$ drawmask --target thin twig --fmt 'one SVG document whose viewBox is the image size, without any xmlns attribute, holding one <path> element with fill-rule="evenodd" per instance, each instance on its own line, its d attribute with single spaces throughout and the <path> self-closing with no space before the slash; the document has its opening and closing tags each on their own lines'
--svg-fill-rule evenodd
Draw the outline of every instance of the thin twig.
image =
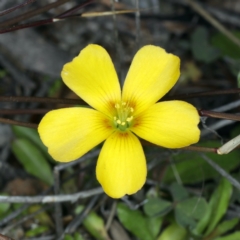
<svg viewBox="0 0 240 240">
<path fill-rule="evenodd" d="M 20 4 L 5 10 L 0 12 L 0 16 L 2 16 L 12 12 L 27 5 L 28 4 L 35 2 L 37 0 L 28 0 Z"/>
<path fill-rule="evenodd" d="M 210 91 L 201 92 L 191 93 L 182 94 L 171 96 L 164 97 L 160 100 L 164 100 L 181 99 L 185 99 L 196 98 L 210 96 L 222 95 L 233 94 L 239 94 L 240 92 L 240 88 L 235 88 L 233 89 L 224 90 Z"/>
<path fill-rule="evenodd" d="M 3 123 L 12 125 L 25 126 L 23 127 L 33 128 L 35 129 L 39 126 L 36 124 L 30 123 L 18 121 L 4 118 L 0 118 L 0 122 Z"/>
<path fill-rule="evenodd" d="M 220 120 L 213 124 L 208 126 L 207 129 L 203 129 L 201 132 L 201 137 L 203 137 L 207 135 L 212 132 L 214 132 L 216 134 L 214 131 L 220 129 L 224 127 L 235 123 L 235 121 L 227 120 Z"/>
<path fill-rule="evenodd" d="M 55 8 L 69 1 L 70 0 L 60 0 L 42 7 L 39 7 L 39 8 L 17 16 L 12 19 L 7 20 L 1 23 L 0 24 L 0 28 L 4 28 L 22 21 L 28 19 L 32 17 L 40 14 L 49 10 L 53 8 Z"/>
<path fill-rule="evenodd" d="M 40 97 L 34 97 L 16 96 L 0 96 L 0 102 L 34 102 L 51 104 L 55 103 L 56 104 L 61 104 L 72 105 L 77 104 L 82 105 L 86 105 L 86 104 L 83 100 L 79 99 L 72 99 L 56 98 L 52 98 L 44 97 L 46 98 Z"/>
<path fill-rule="evenodd" d="M 190 146 L 186 147 L 180 149 L 182 150 L 187 150 L 199 152 L 206 152 L 217 153 L 217 148 L 212 148 L 197 146 Z"/>
<path fill-rule="evenodd" d="M 110 213 L 108 217 L 107 222 L 105 226 L 106 231 L 108 231 L 111 226 L 113 220 L 116 212 L 117 205 L 117 201 L 115 199 L 112 205 Z"/>
<path fill-rule="evenodd" d="M 231 120 L 236 121 L 240 121 L 240 115 L 230 114 L 217 112 L 205 110 L 200 110 L 198 111 L 200 116 L 202 116 L 216 118 Z"/>
<path fill-rule="evenodd" d="M 196 2 L 192 0 L 187 0 L 190 6 L 203 17 L 208 21 L 217 29 L 239 47 L 240 47 L 240 40 L 234 35 L 218 21 L 213 17 L 200 5 Z"/>
<path fill-rule="evenodd" d="M 44 114 L 48 112 L 53 109 L 0 109 L 0 114 L 5 115 L 11 115 L 26 114 Z"/>
<path fill-rule="evenodd" d="M 55 17 L 50 18 L 37 21 L 33 21 L 28 23 L 23 24 L 19 24 L 15 26 L 8 27 L 2 30 L 0 30 L 0 34 L 14 31 L 27 28 L 40 26 L 48 24 L 53 23 L 71 18 L 79 17 L 83 14 L 69 15 L 72 14 L 81 8 L 93 2 L 95 0 L 88 0 L 88 1 L 78 5 L 60 14 Z"/>
<path fill-rule="evenodd" d="M 90 212 L 95 204 L 99 197 L 98 195 L 97 195 L 93 197 L 89 202 L 85 208 L 79 215 L 74 218 L 66 228 L 64 232 L 65 233 L 72 233 L 76 232 L 77 227 L 80 226 L 83 221 Z"/>
<path fill-rule="evenodd" d="M 231 110 L 240 106 L 240 100 L 237 100 L 232 102 L 221 106 L 210 110 L 218 112 L 223 112 Z"/>
<path fill-rule="evenodd" d="M 228 173 L 222 168 L 212 160 L 204 154 L 202 154 L 202 158 L 217 171 L 220 175 L 224 177 L 234 186 L 239 190 L 240 190 L 240 183 Z"/>
<path fill-rule="evenodd" d="M 54 206 L 55 208 L 55 224 L 57 239 L 61 239 L 60 238 L 63 232 L 63 228 L 62 213 L 61 203 L 59 202 L 55 202 Z M 60 182 L 59 171 L 54 168 L 54 191 L 55 195 L 59 194 L 60 190 Z"/>
<path fill-rule="evenodd" d="M 0 196 L 0 202 L 2 203 L 6 202 L 7 203 L 51 203 L 70 202 L 76 202 L 77 200 L 86 198 L 103 193 L 103 191 L 101 187 L 99 187 L 94 189 L 83 191 L 82 191 L 78 193 L 63 195 L 58 195 L 38 196 Z"/>
<path fill-rule="evenodd" d="M 59 171 L 61 171 L 67 168 L 72 167 L 87 160 L 88 159 L 94 158 L 98 156 L 100 152 L 100 150 L 94 150 L 96 151 L 92 151 L 86 154 L 77 160 L 71 162 L 58 165 L 54 167 L 54 170 Z"/>
<path fill-rule="evenodd" d="M 80 9 L 90 4 L 96 0 L 89 0 L 85 2 L 77 5 L 78 6 L 75 6 L 72 8 L 68 10 L 63 13 L 60 14 L 55 17 L 56 18 L 60 18 L 65 17 L 71 15 Z"/>
<path fill-rule="evenodd" d="M 123 11 L 107 12 L 95 12 L 79 14 L 71 15 L 66 15 L 45 19 L 37 21 L 33 21 L 28 23 L 23 24 L 19 24 L 15 26 L 13 26 L 0 30 L 0 34 L 11 32 L 22 29 L 26 29 L 27 28 L 40 26 L 49 24 L 70 19 L 82 17 L 88 18 L 95 17 L 100 17 L 109 16 L 115 14 L 121 14 L 132 13 L 136 11 L 134 10 L 121 10 Z"/>
<path fill-rule="evenodd" d="M 97 12 L 93 12 L 85 13 L 81 14 L 81 17 L 88 17 L 86 18 L 95 17 L 111 16 L 123 14 L 132 13 L 136 12 L 138 10 L 133 9 L 131 10 L 123 10 L 113 11 Z"/>
<path fill-rule="evenodd" d="M 3 229 L 1 229 L 1 232 L 5 234 L 6 233 L 8 233 L 11 229 L 15 228 L 20 225 L 24 223 L 26 221 L 43 212 L 50 209 L 51 207 L 50 205 L 44 206 L 44 204 L 41 208 L 34 212 L 23 217 L 18 220 L 14 219 L 16 220 L 11 224 L 9 224 Z"/>
</svg>

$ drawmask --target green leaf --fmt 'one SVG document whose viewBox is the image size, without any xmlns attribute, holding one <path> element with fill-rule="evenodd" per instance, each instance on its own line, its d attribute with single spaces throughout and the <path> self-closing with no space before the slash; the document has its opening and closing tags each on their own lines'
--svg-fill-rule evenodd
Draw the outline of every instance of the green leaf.
<svg viewBox="0 0 240 240">
<path fill-rule="evenodd" d="M 157 216 L 162 216 L 166 215 L 169 211 L 171 211 L 173 207 L 171 202 L 158 198 L 150 198 L 144 206 L 144 212 L 145 212 L 147 216 L 154 216 L 159 215 Z"/>
<path fill-rule="evenodd" d="M 41 140 L 37 131 L 38 130 L 33 129 L 14 125 L 13 127 L 12 125 L 12 129 L 17 138 L 25 138 L 29 140 L 37 146 L 42 152 L 46 158 L 53 162 L 55 162 L 53 158 L 49 155 L 47 147 L 43 144 Z"/>
<path fill-rule="evenodd" d="M 192 229 L 197 226 L 197 220 L 201 219 L 205 214 L 207 210 L 207 203 L 204 198 L 198 197 L 194 197 L 187 199 L 177 204 L 175 210 L 175 218 L 178 224 L 184 227 Z"/>
<path fill-rule="evenodd" d="M 49 227 L 47 226 L 37 226 L 37 227 L 27 231 L 25 235 L 27 236 L 25 237 L 34 237 L 44 233 L 48 231 L 49 229 Z"/>
<path fill-rule="evenodd" d="M 86 217 L 83 221 L 83 225 L 92 236 L 96 238 L 94 239 L 101 240 L 109 240 L 109 238 L 105 228 L 104 221 L 100 216 L 95 213 L 96 212 L 91 211 Z M 78 209 L 79 211 L 80 209 L 81 205 Z M 83 206 L 82 209 L 83 211 Z"/>
<path fill-rule="evenodd" d="M 214 239 L 215 240 L 239 240 L 240 238 L 240 231 L 238 231 L 234 233 L 227 236 L 221 237 Z"/>
<path fill-rule="evenodd" d="M 27 172 L 33 175 L 50 185 L 54 184 L 53 183 L 53 178 L 50 166 L 48 162 L 43 155 L 35 145 L 30 141 L 26 139 L 20 139 L 22 138 L 18 139 L 15 139 L 12 143 L 12 150 L 15 155 L 24 168 Z"/>
<path fill-rule="evenodd" d="M 181 201 L 189 197 L 189 195 L 186 189 L 181 185 L 175 182 L 176 183 L 172 183 L 170 187 L 170 190 L 173 197 L 174 201 L 179 202 L 177 201 Z"/>
<path fill-rule="evenodd" d="M 215 234 L 211 234 L 211 236 L 215 236 L 216 237 L 220 236 L 234 228 L 237 224 L 238 224 L 239 220 L 238 218 L 233 218 L 235 219 L 227 220 L 221 223 L 215 228 L 214 233 Z"/>
<path fill-rule="evenodd" d="M 155 216 L 157 217 L 149 217 L 147 218 L 147 222 L 148 228 L 152 234 L 155 240 L 156 238 L 159 233 L 163 220 L 164 219 L 160 216 Z"/>
<path fill-rule="evenodd" d="M 181 179 L 184 184 L 191 184 L 204 181 L 208 179 L 215 178 L 220 176 L 218 172 L 214 169 L 204 160 L 202 158 L 197 152 L 188 153 L 182 153 L 173 156 L 174 161 L 176 169 Z M 234 151 L 230 153 L 225 155 L 218 155 L 214 153 L 205 153 L 210 158 L 226 171 L 228 172 L 234 169 L 239 166 L 240 152 L 238 151 Z M 166 170 L 163 180 L 166 183 L 170 183 L 175 181 L 175 176 L 170 165 Z M 200 146 L 211 147 L 219 147 L 219 143 L 216 141 L 209 141 L 198 145 Z"/>
<path fill-rule="evenodd" d="M 84 240 L 84 239 L 81 235 L 81 234 L 76 232 L 74 235 L 74 236 L 69 235 L 71 234 L 67 234 L 64 236 L 64 240 Z"/>
<path fill-rule="evenodd" d="M 211 214 L 211 209 L 209 205 L 210 204 L 207 204 L 207 208 L 206 209 L 205 214 L 197 223 L 197 224 L 196 228 L 192 230 L 193 234 L 195 234 L 197 236 L 203 235 L 204 230 L 205 230 L 210 218 Z"/>
<path fill-rule="evenodd" d="M 222 33 L 218 33 L 214 35 L 211 40 L 212 45 L 216 47 L 221 50 L 222 55 L 230 57 L 236 59 L 240 59 L 240 48 L 228 38 L 223 34 Z M 240 39 L 240 31 L 232 31 L 232 32 L 235 36 L 236 37 Z"/>
<path fill-rule="evenodd" d="M 61 88 L 63 85 L 63 83 L 61 79 L 56 79 L 55 81 L 49 89 L 48 91 L 48 95 L 49 97 L 53 97 Z"/>
<path fill-rule="evenodd" d="M 128 229 L 130 232 L 141 240 L 154 240 L 154 235 L 149 228 L 148 223 L 148 219 L 145 217 L 143 215 L 139 210 L 132 210 L 128 208 L 125 204 L 119 203 L 117 206 L 117 214 L 120 221 L 126 229 Z"/>
<path fill-rule="evenodd" d="M 220 55 L 220 53 L 218 49 L 210 45 L 208 41 L 208 33 L 205 27 L 199 27 L 192 33 L 191 38 L 191 48 L 195 59 L 198 60 L 208 63 L 212 62 L 217 59 Z"/>
<path fill-rule="evenodd" d="M 240 87 L 240 70 L 237 75 L 237 85 L 239 89 Z"/>
<path fill-rule="evenodd" d="M 53 227 L 54 225 L 51 218 L 48 213 L 47 211 L 42 211 L 42 205 L 32 205 L 28 208 L 27 213 L 28 214 L 33 214 L 39 211 L 41 212 L 35 216 L 35 219 L 38 223 L 39 224 Z"/>
<path fill-rule="evenodd" d="M 74 239 L 71 235 L 67 234 L 64 236 L 64 240 L 74 240 Z"/>
<path fill-rule="evenodd" d="M 170 225 L 162 232 L 162 234 L 156 239 L 159 240 L 186 240 L 187 238 L 187 233 L 186 229 L 182 227 L 175 223 L 174 223 Z"/>
<path fill-rule="evenodd" d="M 79 233 L 76 232 L 74 235 L 74 240 L 84 240 L 83 236 Z"/>
<path fill-rule="evenodd" d="M 211 197 L 209 204 L 211 209 L 211 214 L 208 225 L 207 230 L 205 234 L 205 236 L 211 233 L 219 222 L 226 212 L 226 211 L 228 208 L 229 203 L 232 192 L 232 186 L 229 182 L 229 181 L 224 178 L 223 178 L 220 183 L 218 187 L 214 192 Z"/>
</svg>

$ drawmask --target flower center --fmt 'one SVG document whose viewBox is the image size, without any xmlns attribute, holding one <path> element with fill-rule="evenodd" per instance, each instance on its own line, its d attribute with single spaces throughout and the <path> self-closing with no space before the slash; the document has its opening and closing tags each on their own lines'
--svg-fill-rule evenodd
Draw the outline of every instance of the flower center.
<svg viewBox="0 0 240 240">
<path fill-rule="evenodd" d="M 129 105 L 129 104 L 125 102 L 115 103 L 116 114 L 113 119 L 114 123 L 114 126 L 119 129 L 119 130 L 124 131 L 130 127 L 132 123 L 133 117 L 134 108 L 130 106 Z"/>
</svg>

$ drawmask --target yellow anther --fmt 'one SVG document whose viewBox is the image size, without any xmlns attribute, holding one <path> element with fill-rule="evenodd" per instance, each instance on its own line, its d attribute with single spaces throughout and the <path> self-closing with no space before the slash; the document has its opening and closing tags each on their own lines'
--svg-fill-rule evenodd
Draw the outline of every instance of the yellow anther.
<svg viewBox="0 0 240 240">
<path fill-rule="evenodd" d="M 134 108 L 130 107 L 130 112 L 134 112 Z"/>
<path fill-rule="evenodd" d="M 122 102 L 122 106 L 125 106 L 126 104 L 126 102 Z"/>
<path fill-rule="evenodd" d="M 125 120 L 128 122 L 132 121 L 133 117 L 133 116 L 129 117 Z"/>
<path fill-rule="evenodd" d="M 117 122 L 117 124 L 121 124 L 121 121 L 119 119 L 115 122 Z"/>
<path fill-rule="evenodd" d="M 121 124 L 123 127 L 126 123 L 127 122 L 122 122 Z"/>
<path fill-rule="evenodd" d="M 117 117 L 115 115 L 113 119 L 114 119 L 115 122 L 117 119 Z"/>
<path fill-rule="evenodd" d="M 117 102 L 117 104 L 115 104 L 115 108 L 118 109 L 120 108 L 120 106 Z"/>
</svg>

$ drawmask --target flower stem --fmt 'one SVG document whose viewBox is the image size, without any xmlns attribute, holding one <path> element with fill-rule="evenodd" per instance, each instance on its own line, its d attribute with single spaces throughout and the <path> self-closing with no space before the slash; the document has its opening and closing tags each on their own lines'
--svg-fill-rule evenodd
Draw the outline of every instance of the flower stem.
<svg viewBox="0 0 240 240">
<path fill-rule="evenodd" d="M 70 99 L 56 98 L 52 98 L 34 97 L 16 96 L 0 96 L 0 102 L 31 102 L 48 103 L 62 104 L 71 105 L 76 104 L 87 105 L 83 100 L 79 99 Z"/>
<path fill-rule="evenodd" d="M 236 121 L 240 121 L 240 115 L 230 114 L 217 112 L 204 110 L 198 110 L 200 116 L 210 117 L 215 118 L 226 119 Z"/>
<path fill-rule="evenodd" d="M 29 123 L 18 121 L 13 120 L 4 118 L 0 118 L 0 122 L 2 123 L 14 125 L 22 126 L 30 128 L 37 128 L 38 126 L 37 124 Z"/>
<path fill-rule="evenodd" d="M 17 23 L 24 20 L 28 19 L 32 17 L 40 14 L 49 10 L 53 8 L 55 8 L 71 0 L 60 0 L 55 2 L 54 2 L 44 6 L 37 9 L 32 10 L 28 12 L 17 16 L 11 19 L 4 21 L 1 23 L 0 24 L 0 28 L 8 27 L 9 26 Z"/>
<path fill-rule="evenodd" d="M 25 6 L 26 5 L 34 2 L 37 0 L 28 0 L 24 2 L 15 6 L 0 12 L 0 16 L 2 16 L 10 13 Z"/>
<path fill-rule="evenodd" d="M 0 109 L 0 114 L 5 115 L 12 115 L 27 114 L 44 114 L 53 109 Z"/>
<path fill-rule="evenodd" d="M 198 97 L 213 96 L 218 95 L 235 94 L 240 93 L 240 88 L 236 88 L 232 89 L 225 90 L 209 91 L 202 92 L 190 93 L 182 94 L 166 97 L 165 97 L 160 100 L 166 100 L 179 99 L 183 100 L 182 99 L 196 98 Z"/>
<path fill-rule="evenodd" d="M 181 150 L 188 150 L 198 152 L 206 152 L 217 153 L 215 154 L 219 153 L 217 151 L 218 148 L 212 148 L 197 146 L 189 146 L 187 147 L 181 148 Z"/>
</svg>

